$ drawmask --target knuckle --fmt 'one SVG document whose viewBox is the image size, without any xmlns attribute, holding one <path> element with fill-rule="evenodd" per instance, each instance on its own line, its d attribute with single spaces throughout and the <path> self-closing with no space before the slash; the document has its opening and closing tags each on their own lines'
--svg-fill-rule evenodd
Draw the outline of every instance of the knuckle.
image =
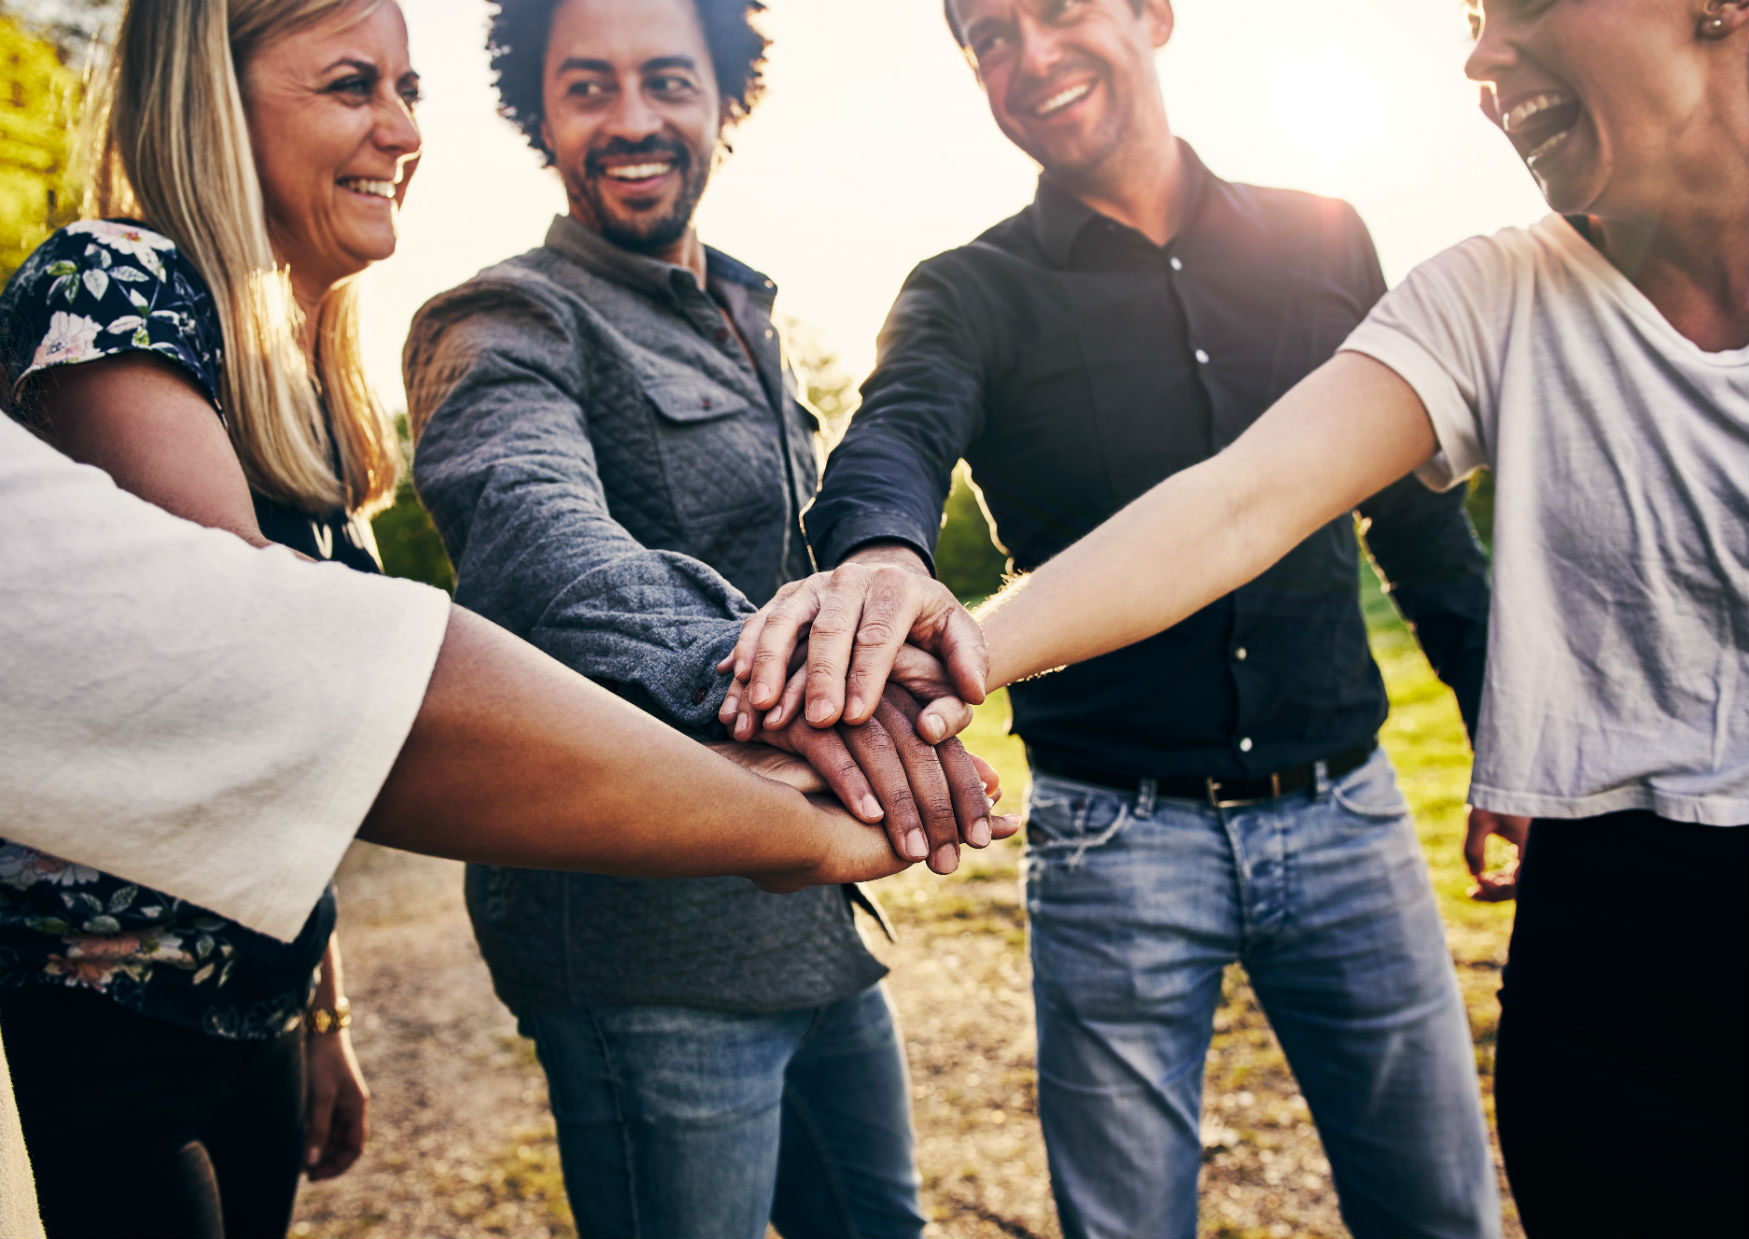
<svg viewBox="0 0 1749 1239">
<path fill-rule="evenodd" d="M 859 644 L 872 645 L 881 645 L 889 643 L 894 638 L 895 626 L 884 616 L 865 617 L 856 632 L 856 639 Z"/>
<path fill-rule="evenodd" d="M 955 819 L 955 813 L 951 798 L 943 791 L 930 789 L 919 798 L 919 806 L 929 819 L 938 821 Z"/>
<path fill-rule="evenodd" d="M 864 751 L 875 757 L 891 757 L 897 750 L 892 735 L 886 728 L 870 723 L 854 729 L 857 734 L 857 743 Z"/>
</svg>

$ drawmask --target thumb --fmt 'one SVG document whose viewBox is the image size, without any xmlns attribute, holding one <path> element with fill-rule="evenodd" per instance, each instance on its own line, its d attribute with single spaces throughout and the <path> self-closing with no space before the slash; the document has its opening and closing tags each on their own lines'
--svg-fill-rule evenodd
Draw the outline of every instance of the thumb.
<svg viewBox="0 0 1749 1239">
<path fill-rule="evenodd" d="M 1486 841 L 1492 830 L 1491 816 L 1484 811 L 1471 808 L 1468 814 L 1468 822 L 1463 848 L 1463 854 L 1468 870 L 1473 877 L 1480 879 L 1484 875 L 1486 864 Z"/>
<path fill-rule="evenodd" d="M 990 662 L 988 647 L 981 627 L 965 610 L 959 608 L 949 617 L 944 634 L 942 654 L 952 682 L 960 697 L 972 704 L 980 704 L 985 700 Z"/>
</svg>

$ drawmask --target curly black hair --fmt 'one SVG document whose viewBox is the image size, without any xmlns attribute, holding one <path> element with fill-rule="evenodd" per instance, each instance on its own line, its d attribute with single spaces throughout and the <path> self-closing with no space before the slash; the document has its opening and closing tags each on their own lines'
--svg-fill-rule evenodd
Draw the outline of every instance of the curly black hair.
<svg viewBox="0 0 1749 1239">
<path fill-rule="evenodd" d="M 553 157 L 541 137 L 543 76 L 547 44 L 555 12 L 564 0 L 495 0 L 488 36 L 488 50 L 500 101 L 498 112 L 519 127 L 531 147 L 550 165 Z M 755 17 L 767 9 L 762 0 L 693 0 L 703 30 L 727 118 L 732 124 L 749 116 L 763 95 L 768 40 L 755 24 Z"/>
</svg>

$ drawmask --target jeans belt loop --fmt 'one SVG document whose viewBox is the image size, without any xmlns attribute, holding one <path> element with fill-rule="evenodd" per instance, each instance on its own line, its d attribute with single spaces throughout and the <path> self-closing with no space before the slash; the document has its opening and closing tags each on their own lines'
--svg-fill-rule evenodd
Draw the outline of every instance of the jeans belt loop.
<svg viewBox="0 0 1749 1239">
<path fill-rule="evenodd" d="M 1328 764 L 1326 760 L 1320 759 L 1313 763 L 1313 780 L 1315 797 L 1321 799 L 1328 793 L 1331 782 L 1328 771 Z"/>
<path fill-rule="evenodd" d="M 1145 777 L 1140 780 L 1135 806 L 1135 811 L 1138 817 L 1145 818 L 1151 817 L 1156 803 L 1157 793 L 1157 780 L 1150 777 Z"/>
</svg>

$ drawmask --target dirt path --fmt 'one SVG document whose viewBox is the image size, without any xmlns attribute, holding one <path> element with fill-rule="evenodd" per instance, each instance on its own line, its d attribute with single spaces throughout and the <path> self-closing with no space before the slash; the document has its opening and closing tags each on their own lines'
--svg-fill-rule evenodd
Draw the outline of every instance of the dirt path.
<svg viewBox="0 0 1749 1239">
<path fill-rule="evenodd" d="M 358 844 L 341 869 L 342 929 L 350 994 L 357 1010 L 355 1041 L 374 1094 L 373 1137 L 365 1157 L 345 1178 L 303 1192 L 293 1234 L 382 1239 L 413 1236 L 570 1235 L 541 1069 L 492 991 L 461 906 L 461 867 Z M 911 1063 L 925 1201 L 933 1239 L 1019 1239 L 1057 1236 L 1032 1082 L 1032 1019 L 1022 917 L 1013 876 L 1016 848 L 1008 844 L 976 859 L 953 884 L 910 873 L 882 884 L 879 892 L 900 931 L 900 946 L 885 950 Z M 1207 1078 L 1203 1236 L 1260 1237 L 1344 1235 L 1324 1156 L 1274 1040 L 1237 973 L 1229 976 Z"/>
</svg>

